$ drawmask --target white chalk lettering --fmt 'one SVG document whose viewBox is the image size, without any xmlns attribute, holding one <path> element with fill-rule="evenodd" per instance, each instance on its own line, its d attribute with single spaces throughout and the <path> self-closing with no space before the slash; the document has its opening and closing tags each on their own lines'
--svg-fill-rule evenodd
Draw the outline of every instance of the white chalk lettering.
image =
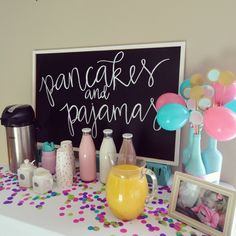
<svg viewBox="0 0 236 236">
<path fill-rule="evenodd" d="M 160 65 L 170 60 L 169 58 L 164 59 L 156 63 L 152 68 L 148 68 L 146 59 L 141 59 L 140 62 L 135 65 L 128 66 L 127 70 L 127 77 L 123 68 L 118 65 L 123 61 L 125 57 L 125 53 L 119 50 L 112 60 L 99 60 L 94 64 L 98 67 L 88 66 L 86 70 L 84 75 L 81 75 L 78 67 L 73 67 L 69 73 L 68 71 L 68 75 L 61 73 L 55 77 L 51 75 L 42 76 L 40 85 L 39 92 L 45 91 L 50 106 L 55 107 L 54 92 L 57 92 L 61 90 L 68 90 L 74 87 L 78 87 L 79 91 L 84 92 L 84 98 L 96 99 L 95 98 L 101 99 L 101 98 L 106 100 L 109 96 L 108 97 L 108 92 L 105 92 L 104 88 L 110 88 L 114 91 L 116 90 L 117 86 L 130 87 L 136 84 L 140 79 L 147 78 L 147 87 L 153 87 L 155 82 L 154 75 Z M 100 91 L 96 88 L 104 86 L 102 91 Z M 86 91 L 89 89 L 96 89 L 91 91 Z M 143 75 L 147 74 L 148 77 Z"/>
<path fill-rule="evenodd" d="M 152 113 L 154 113 L 153 117 L 153 125 L 156 118 L 156 110 L 154 100 L 154 98 L 150 98 L 150 101 L 147 107 L 143 107 L 143 104 L 138 103 L 133 106 L 127 105 L 129 104 L 124 103 L 120 106 L 110 105 L 104 104 L 96 110 L 94 105 L 92 102 L 90 107 L 82 105 L 80 108 L 75 105 L 69 106 L 67 102 L 60 110 L 61 111 L 65 110 L 67 117 L 68 128 L 71 136 L 74 136 L 74 126 L 78 120 L 78 122 L 84 121 L 88 124 L 92 124 L 92 135 L 95 139 L 97 136 L 97 131 L 98 121 L 105 120 L 110 123 L 114 120 L 118 119 L 123 116 L 125 120 L 125 124 L 129 125 L 134 118 L 142 122 Z M 155 128 L 154 126 L 155 130 L 158 130 Z"/>
<path fill-rule="evenodd" d="M 108 100 L 108 99 L 110 95 L 111 94 L 107 91 L 107 87 L 108 86 L 104 85 L 103 90 L 100 92 L 99 88 L 93 89 L 88 89 L 86 90 L 84 95 L 85 99 L 91 99 L 89 100 L 98 99 L 103 99 Z"/>
</svg>

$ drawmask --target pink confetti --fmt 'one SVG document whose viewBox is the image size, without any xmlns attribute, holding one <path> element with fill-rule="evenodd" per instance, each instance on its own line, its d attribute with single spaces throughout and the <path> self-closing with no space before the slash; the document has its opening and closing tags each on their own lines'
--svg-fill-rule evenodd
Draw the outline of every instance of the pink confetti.
<svg viewBox="0 0 236 236">
<path fill-rule="evenodd" d="M 75 219 L 74 218 L 73 223 L 79 223 L 80 220 L 79 219 Z"/>
<path fill-rule="evenodd" d="M 121 233 L 126 233 L 127 231 L 127 229 L 123 228 L 121 229 L 120 230 Z"/>
</svg>

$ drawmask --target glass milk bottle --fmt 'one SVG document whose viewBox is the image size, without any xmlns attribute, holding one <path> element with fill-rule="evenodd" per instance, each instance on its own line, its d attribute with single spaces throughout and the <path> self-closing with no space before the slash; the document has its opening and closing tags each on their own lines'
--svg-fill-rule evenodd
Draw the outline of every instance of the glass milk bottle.
<svg viewBox="0 0 236 236">
<path fill-rule="evenodd" d="M 112 136 L 113 132 L 111 129 L 104 129 L 103 132 L 104 136 L 101 145 L 99 155 L 99 162 L 100 182 L 105 184 L 107 179 L 107 177 L 111 168 L 111 165 L 110 158 L 114 159 L 116 152 L 116 147 Z"/>
<path fill-rule="evenodd" d="M 133 134 L 131 133 L 124 133 L 122 136 L 123 139 L 122 144 L 119 151 L 118 164 L 131 164 L 136 165 L 136 153 L 133 144 L 132 137 L 133 139 Z"/>
<path fill-rule="evenodd" d="M 79 158 L 80 174 L 80 178 L 84 181 L 92 181 L 96 179 L 96 151 L 95 146 L 93 140 L 91 136 L 91 129 L 89 128 L 83 128 L 82 131 L 82 136 L 79 148 Z"/>
</svg>

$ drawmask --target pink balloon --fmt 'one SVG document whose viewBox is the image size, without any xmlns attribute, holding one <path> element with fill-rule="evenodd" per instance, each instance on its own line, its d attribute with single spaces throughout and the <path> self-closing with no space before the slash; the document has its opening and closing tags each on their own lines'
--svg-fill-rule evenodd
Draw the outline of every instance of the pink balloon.
<svg viewBox="0 0 236 236">
<path fill-rule="evenodd" d="M 208 109 L 204 114 L 204 128 L 208 135 L 220 141 L 227 141 L 232 139 L 236 137 L 236 114 L 232 111 L 231 110 L 224 107 L 215 107 Z"/>
<path fill-rule="evenodd" d="M 156 102 L 156 107 L 158 111 L 163 105 L 171 103 L 175 103 L 180 104 L 186 107 L 186 104 L 184 100 L 180 95 L 173 93 L 165 93 L 158 97 L 158 98 Z"/>
<path fill-rule="evenodd" d="M 228 86 L 224 86 L 217 82 L 213 84 L 213 88 L 215 89 L 215 95 L 213 96 L 214 100 L 214 103 L 220 106 L 221 106 L 235 99 L 236 99 L 236 82 Z"/>
</svg>

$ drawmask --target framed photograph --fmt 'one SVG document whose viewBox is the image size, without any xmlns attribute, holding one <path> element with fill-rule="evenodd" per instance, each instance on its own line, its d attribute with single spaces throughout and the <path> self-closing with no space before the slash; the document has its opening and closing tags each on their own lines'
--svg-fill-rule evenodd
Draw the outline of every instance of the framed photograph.
<svg viewBox="0 0 236 236">
<path fill-rule="evenodd" d="M 179 172 L 175 172 L 172 191 L 170 201 L 169 211 L 169 215 L 203 232 L 212 236 L 228 236 L 233 235 L 234 227 L 234 223 L 236 203 L 236 191 L 202 180 L 197 177 L 192 176 Z"/>
</svg>

